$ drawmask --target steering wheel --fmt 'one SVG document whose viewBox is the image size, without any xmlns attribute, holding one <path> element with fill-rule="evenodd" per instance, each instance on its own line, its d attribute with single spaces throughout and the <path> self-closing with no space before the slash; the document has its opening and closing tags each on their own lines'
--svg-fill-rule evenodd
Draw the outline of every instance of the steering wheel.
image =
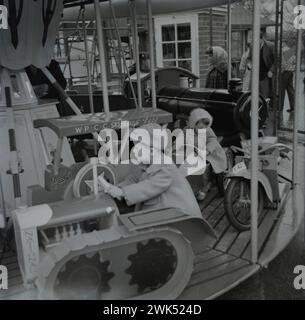
<svg viewBox="0 0 305 320">
<path fill-rule="evenodd" d="M 76 198 L 81 198 L 79 197 L 87 196 L 93 193 L 92 187 L 89 186 L 94 184 L 93 183 L 93 168 L 94 164 L 89 163 L 88 164 L 81 168 L 80 170 L 75 177 L 73 184 L 73 193 Z M 115 171 L 110 167 L 112 166 L 99 163 L 95 166 L 97 166 L 97 174 L 98 176 L 102 174 L 104 174 L 104 178 L 110 183 L 115 185 L 117 183 L 117 179 L 115 173 Z"/>
</svg>

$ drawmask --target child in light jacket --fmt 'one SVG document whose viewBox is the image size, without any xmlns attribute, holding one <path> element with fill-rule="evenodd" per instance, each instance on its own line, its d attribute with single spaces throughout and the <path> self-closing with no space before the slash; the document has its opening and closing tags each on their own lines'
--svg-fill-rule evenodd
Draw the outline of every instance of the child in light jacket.
<svg viewBox="0 0 305 320">
<path fill-rule="evenodd" d="M 198 134 L 198 129 L 206 129 L 206 160 L 210 163 L 213 170 L 215 174 L 221 174 L 227 170 L 227 161 L 226 154 L 224 150 L 219 143 L 216 135 L 211 127 L 213 122 L 213 118 L 206 110 L 198 108 L 192 111 L 189 117 L 188 122 L 188 128 L 194 129 L 195 135 Z M 211 186 L 211 181 L 208 181 L 208 172 L 203 174 L 204 182 L 204 189 L 200 190 L 197 196 L 197 200 L 203 200 L 205 197 Z M 198 144 L 198 140 L 195 136 L 195 144 Z"/>
<path fill-rule="evenodd" d="M 205 225 L 206 233 L 215 238 L 215 233 L 210 225 L 202 216 L 200 208 L 195 198 L 191 187 L 186 179 L 179 171 L 175 164 L 170 161 L 167 163 L 153 163 L 152 154 L 149 152 L 144 152 L 146 149 L 164 155 L 164 149 L 156 143 L 151 143 L 159 139 L 153 131 L 161 127 L 155 124 L 148 124 L 141 127 L 147 131 L 151 139 L 149 146 L 142 140 L 135 145 L 135 148 L 138 147 L 142 149 L 142 157 L 138 159 L 141 170 L 141 175 L 130 174 L 117 186 L 111 185 L 105 192 L 117 199 L 125 199 L 128 206 L 136 205 L 136 210 L 153 210 L 165 208 L 176 208 L 191 216 L 201 218 Z"/>
</svg>

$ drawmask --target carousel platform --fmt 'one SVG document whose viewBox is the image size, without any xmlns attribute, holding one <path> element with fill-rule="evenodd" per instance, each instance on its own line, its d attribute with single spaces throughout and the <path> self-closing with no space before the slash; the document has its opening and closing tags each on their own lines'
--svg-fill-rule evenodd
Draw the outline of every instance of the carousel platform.
<svg viewBox="0 0 305 320">
<path fill-rule="evenodd" d="M 229 223 L 224 211 L 224 199 L 218 195 L 217 190 L 212 190 L 206 199 L 201 205 L 202 212 L 204 216 L 216 230 L 218 238 L 212 246 L 202 252 L 196 252 L 195 264 L 192 276 L 188 285 L 179 298 L 184 300 L 193 299 L 213 299 L 228 291 L 247 279 L 260 270 L 267 267 L 270 262 L 286 247 L 297 232 L 302 221 L 304 208 L 301 205 L 302 194 L 297 186 L 297 201 L 294 201 L 292 191 L 289 183 L 283 183 L 282 194 L 282 201 L 276 210 L 266 209 L 259 219 L 258 239 L 259 259 L 257 264 L 251 264 L 251 236 L 250 231 L 241 233 L 236 231 Z M 37 292 L 33 289 L 24 289 L 22 279 L 18 265 L 16 254 L 12 251 L 4 253 L 2 264 L 8 266 L 9 282 L 9 290 L 0 292 L 0 299 L 37 299 Z"/>
<path fill-rule="evenodd" d="M 200 253 L 197 253 L 195 262 L 194 271 L 188 286 L 179 298 L 184 300 L 191 299 L 213 299 L 220 296 L 224 293 L 235 287 L 263 268 L 267 268 L 269 263 L 283 251 L 298 231 L 303 218 L 302 195 L 301 191 L 297 187 L 297 201 L 294 201 L 292 191 L 287 183 L 283 191 L 282 200 L 277 210 L 266 209 L 259 219 L 258 238 L 258 264 L 251 264 L 251 235 L 250 231 L 241 233 L 236 231 L 229 223 L 224 212 L 223 205 L 223 198 L 218 197 L 217 193 L 204 204 L 202 210 L 203 214 L 215 229 L 219 237 L 218 239 L 210 249 Z"/>
</svg>

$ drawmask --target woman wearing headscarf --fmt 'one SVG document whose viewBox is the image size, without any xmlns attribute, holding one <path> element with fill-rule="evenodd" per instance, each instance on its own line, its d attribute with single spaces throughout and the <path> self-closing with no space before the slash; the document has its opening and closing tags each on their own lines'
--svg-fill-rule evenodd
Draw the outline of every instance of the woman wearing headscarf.
<svg viewBox="0 0 305 320">
<path fill-rule="evenodd" d="M 241 59 L 240 65 L 239 69 L 243 79 L 243 85 L 242 89 L 245 93 L 245 91 L 250 91 L 251 89 L 251 85 L 252 65 L 252 49 L 250 44 L 248 44 L 247 49 L 243 55 Z"/>
<path fill-rule="evenodd" d="M 206 88 L 225 89 L 227 89 L 228 73 L 228 55 L 226 51 L 222 48 L 218 46 L 213 46 L 208 49 L 206 53 L 209 55 L 210 59 L 210 65 L 207 77 L 206 84 Z"/>
</svg>

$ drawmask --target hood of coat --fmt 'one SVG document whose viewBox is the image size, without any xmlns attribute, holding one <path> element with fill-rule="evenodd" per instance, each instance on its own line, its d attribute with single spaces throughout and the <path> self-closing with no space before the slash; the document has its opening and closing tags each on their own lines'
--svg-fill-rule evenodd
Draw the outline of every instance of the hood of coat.
<svg viewBox="0 0 305 320">
<path fill-rule="evenodd" d="M 212 126 L 213 121 L 213 117 L 204 109 L 196 109 L 191 112 L 191 113 L 188 120 L 188 126 L 193 129 L 195 128 L 197 122 L 203 119 L 208 119 L 209 121 L 208 129 L 209 128 Z"/>
</svg>

